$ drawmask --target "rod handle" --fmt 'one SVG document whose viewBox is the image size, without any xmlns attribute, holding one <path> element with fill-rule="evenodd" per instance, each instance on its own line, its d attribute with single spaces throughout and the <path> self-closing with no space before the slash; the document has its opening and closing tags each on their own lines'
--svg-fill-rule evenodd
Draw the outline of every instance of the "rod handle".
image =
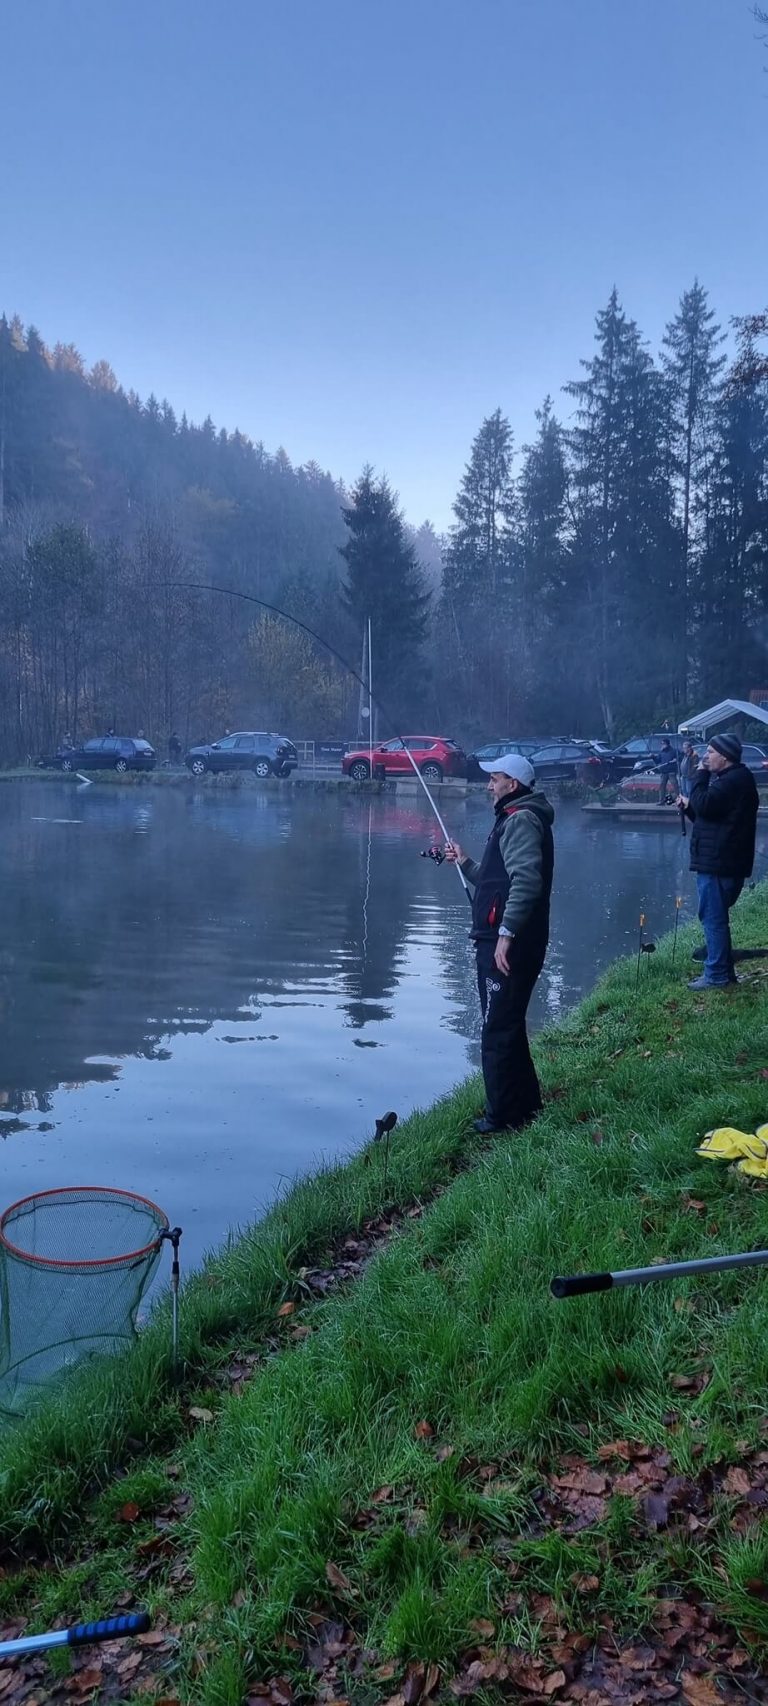
<svg viewBox="0 0 768 1706">
<path fill-rule="evenodd" d="M 610 1289 L 613 1285 L 613 1275 L 609 1272 L 579 1275 L 567 1277 L 559 1276 L 553 1278 L 550 1285 L 550 1289 L 553 1296 L 559 1299 L 595 1292 L 600 1292 Z"/>
<path fill-rule="evenodd" d="M 67 1645 L 75 1646 L 140 1634 L 150 1629 L 151 1620 L 148 1612 L 142 1611 L 137 1613 L 126 1614 L 109 1619 L 74 1626 L 67 1631 Z"/>
</svg>

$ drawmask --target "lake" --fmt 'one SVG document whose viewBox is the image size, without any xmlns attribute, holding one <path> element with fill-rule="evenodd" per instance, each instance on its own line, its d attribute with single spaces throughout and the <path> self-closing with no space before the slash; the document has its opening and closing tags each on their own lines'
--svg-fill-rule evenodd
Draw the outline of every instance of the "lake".
<svg viewBox="0 0 768 1706">
<path fill-rule="evenodd" d="M 38 1189 L 93 1182 L 136 1190 L 156 1200 L 184 1230 L 183 1255 L 187 1268 L 234 1227 L 262 1211 L 280 1187 L 324 1158 L 347 1155 L 373 1134 L 375 1117 L 394 1107 L 401 1116 L 444 1093 L 478 1064 L 479 1017 L 466 902 L 454 870 L 418 856 L 436 839 L 427 803 L 395 792 L 370 799 L 352 791 L 83 787 L 62 781 L 0 786 L 0 1126 L 3 1206 Z M 641 909 L 651 937 L 673 926 L 676 894 L 685 897 L 684 920 L 695 908 L 687 845 L 676 828 L 597 823 L 571 802 L 557 806 L 552 945 L 531 1012 L 534 1025 L 558 1018 L 580 999 L 609 960 L 635 947 Z M 482 791 L 442 807 L 451 831 L 473 852 L 480 850 L 492 818 Z M 766 832 L 762 829 L 756 875 L 766 869 Z"/>
</svg>

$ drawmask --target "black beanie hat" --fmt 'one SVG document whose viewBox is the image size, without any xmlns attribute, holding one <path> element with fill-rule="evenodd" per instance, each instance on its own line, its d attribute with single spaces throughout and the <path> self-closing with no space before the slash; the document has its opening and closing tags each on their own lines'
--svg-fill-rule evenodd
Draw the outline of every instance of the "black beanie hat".
<svg viewBox="0 0 768 1706">
<path fill-rule="evenodd" d="M 741 762 L 742 754 L 742 744 L 738 736 L 733 733 L 728 732 L 717 735 L 711 739 L 710 744 L 712 748 L 732 763 L 737 764 Z"/>
</svg>

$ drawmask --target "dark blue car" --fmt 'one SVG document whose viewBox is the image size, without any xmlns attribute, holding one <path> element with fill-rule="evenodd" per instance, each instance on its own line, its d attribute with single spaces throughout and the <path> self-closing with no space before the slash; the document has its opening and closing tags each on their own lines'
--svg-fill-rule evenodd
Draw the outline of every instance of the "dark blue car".
<svg viewBox="0 0 768 1706">
<path fill-rule="evenodd" d="M 278 734 L 254 731 L 241 731 L 227 736 L 217 742 L 192 746 L 186 754 L 185 763 L 193 775 L 200 776 L 210 771 L 214 773 L 248 770 L 258 777 L 287 776 L 298 764 L 297 748 L 289 739 Z"/>
<path fill-rule="evenodd" d="M 79 770 L 112 769 L 119 773 L 134 770 L 148 771 L 154 769 L 156 761 L 155 750 L 145 739 L 113 735 L 90 740 L 79 746 L 60 746 L 54 755 L 38 760 L 38 768 L 55 768 L 65 772 L 71 772 Z"/>
</svg>

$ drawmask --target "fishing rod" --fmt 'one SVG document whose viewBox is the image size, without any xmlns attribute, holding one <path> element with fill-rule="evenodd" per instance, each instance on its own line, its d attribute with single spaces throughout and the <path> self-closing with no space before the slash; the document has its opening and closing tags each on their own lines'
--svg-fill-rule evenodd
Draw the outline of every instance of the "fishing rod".
<svg viewBox="0 0 768 1706">
<path fill-rule="evenodd" d="M 146 1610 L 86 1624 L 79 1624 L 63 1630 L 50 1631 L 44 1634 L 23 1636 L 16 1639 L 0 1643 L 0 1660 L 16 1655 L 34 1653 L 64 1646 L 77 1647 L 99 1642 L 105 1642 L 141 1634 L 150 1628 L 151 1619 Z"/>
<path fill-rule="evenodd" d="M 426 797 L 446 842 L 451 839 L 435 800 L 404 739 L 397 728 L 391 714 L 381 700 L 370 692 L 370 687 L 350 662 L 325 639 L 305 623 L 290 613 L 252 594 L 210 583 L 200 583 L 188 581 L 171 581 L 168 586 L 177 589 L 215 593 L 249 602 L 297 626 L 319 644 L 344 667 L 363 688 L 380 711 L 398 739 L 402 741 L 404 750 L 416 777 Z M 470 906 L 472 902 L 469 886 L 457 862 L 456 870 Z"/>
</svg>

